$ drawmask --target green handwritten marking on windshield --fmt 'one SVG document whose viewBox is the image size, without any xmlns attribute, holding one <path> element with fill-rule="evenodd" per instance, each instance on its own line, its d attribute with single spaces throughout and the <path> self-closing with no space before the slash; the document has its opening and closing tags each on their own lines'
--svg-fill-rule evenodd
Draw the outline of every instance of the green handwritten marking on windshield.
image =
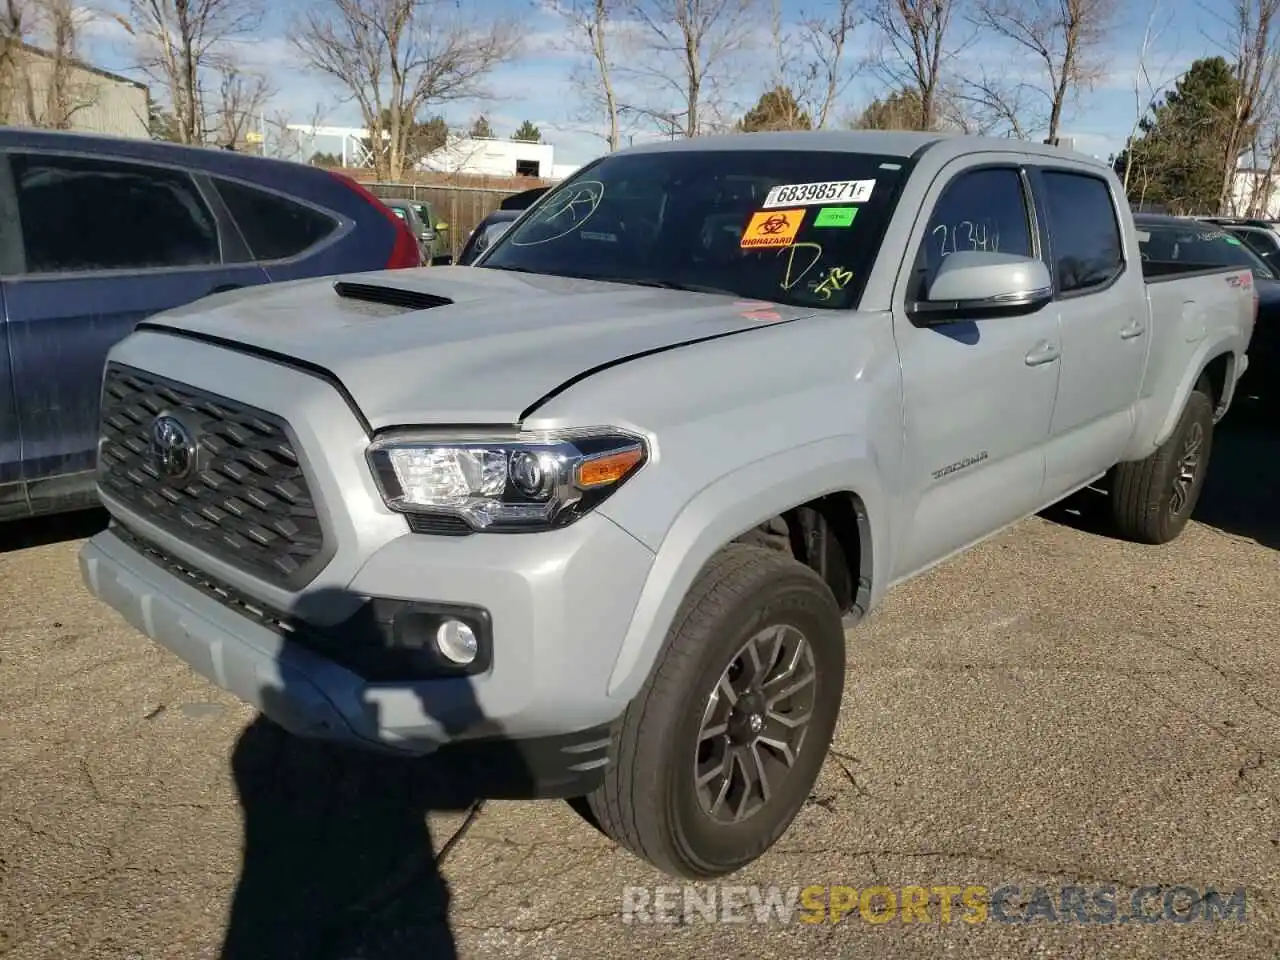
<svg viewBox="0 0 1280 960">
<path fill-rule="evenodd" d="M 836 208 L 824 208 L 820 210 L 814 222 L 814 227 L 847 227 L 851 226 L 857 213 L 857 207 L 838 207 Z"/>
<path fill-rule="evenodd" d="M 1224 237 L 1225 242 L 1236 246 L 1242 245 L 1240 240 L 1236 238 L 1232 237 Z"/>
</svg>

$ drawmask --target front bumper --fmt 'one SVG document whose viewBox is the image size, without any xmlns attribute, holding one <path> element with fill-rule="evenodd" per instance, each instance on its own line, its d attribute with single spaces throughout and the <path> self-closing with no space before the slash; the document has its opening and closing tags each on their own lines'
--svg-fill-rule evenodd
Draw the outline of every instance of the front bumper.
<svg viewBox="0 0 1280 960">
<path fill-rule="evenodd" d="M 346 590 L 349 594 L 469 603 L 485 608 L 492 618 L 492 663 L 476 676 L 401 681 L 369 678 L 309 644 L 305 620 L 285 620 L 116 526 L 93 537 L 79 552 L 82 575 L 91 592 L 155 642 L 176 654 L 197 672 L 299 736 L 409 755 L 443 752 L 482 768 L 502 764 L 509 768 L 505 782 L 489 788 L 503 795 L 572 796 L 588 791 L 605 770 L 612 725 L 625 706 L 606 696 L 608 678 L 653 555 L 605 517 L 593 516 L 554 534 L 446 538 L 409 534 L 390 543 L 368 560 Z"/>
</svg>

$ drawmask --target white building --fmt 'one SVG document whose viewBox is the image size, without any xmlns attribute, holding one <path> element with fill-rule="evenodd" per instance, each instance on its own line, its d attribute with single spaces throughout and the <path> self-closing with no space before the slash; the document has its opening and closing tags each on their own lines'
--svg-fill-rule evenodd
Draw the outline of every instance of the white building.
<svg viewBox="0 0 1280 960">
<path fill-rule="evenodd" d="M 447 145 L 429 154 L 420 164 L 420 169 L 448 173 L 460 173 L 498 177 L 528 176 L 538 178 L 550 178 L 554 176 L 554 147 L 550 144 L 495 138 L 451 137 Z"/>
</svg>

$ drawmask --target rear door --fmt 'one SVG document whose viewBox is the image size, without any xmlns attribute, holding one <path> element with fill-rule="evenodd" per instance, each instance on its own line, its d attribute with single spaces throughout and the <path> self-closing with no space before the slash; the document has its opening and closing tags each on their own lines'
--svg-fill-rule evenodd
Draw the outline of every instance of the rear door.
<svg viewBox="0 0 1280 960">
<path fill-rule="evenodd" d="M 187 171 L 171 166 L 68 153 L 14 150 L 6 158 L 22 239 L 21 260 L 3 278 L 16 405 L 21 424 L 23 469 L 33 510 L 56 509 L 91 501 L 102 369 L 107 351 L 149 315 L 190 302 L 215 291 L 264 282 L 267 274 L 246 258 L 242 243 L 217 203 L 205 196 Z"/>
<path fill-rule="evenodd" d="M 1136 423 L 1136 408 L 1151 339 L 1145 290 L 1138 250 L 1126 251 L 1119 205 L 1126 201 L 1114 193 L 1109 179 L 1088 169 L 1066 165 L 1060 167 L 1044 165 L 1033 171 L 1032 180 L 1042 208 L 1063 341 L 1063 358 L 1047 459 L 1046 494 L 1055 498 L 1089 482 L 1119 461 L 1128 445 Z"/>
</svg>

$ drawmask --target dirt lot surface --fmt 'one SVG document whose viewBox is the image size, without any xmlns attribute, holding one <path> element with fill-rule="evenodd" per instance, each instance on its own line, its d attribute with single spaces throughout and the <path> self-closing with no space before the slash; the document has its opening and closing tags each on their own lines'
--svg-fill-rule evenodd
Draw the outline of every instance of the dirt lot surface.
<svg viewBox="0 0 1280 960">
<path fill-rule="evenodd" d="M 848 639 L 851 668 L 836 749 L 810 802 L 777 849 L 730 883 L 793 886 L 1019 886 L 1022 897 L 1043 884 L 1057 903 L 1063 885 L 1117 888 L 1118 913 L 1125 916 L 1134 887 L 1177 884 L 1247 893 L 1245 920 L 1137 923 L 1009 922 L 942 922 L 935 901 L 927 922 L 870 922 L 856 909 L 839 924 L 760 921 L 711 923 L 694 909 L 681 924 L 623 922 L 624 886 L 670 883 L 607 842 L 562 802 L 488 802 L 437 871 L 431 860 L 462 822 L 469 796 L 427 767 L 341 754 L 282 736 L 91 600 L 79 583 L 75 551 L 102 521 L 97 515 L 11 527 L 0 538 L 0 953 L 13 960 L 178 960 L 222 956 L 273 958 L 471 958 L 800 957 L 1276 958 L 1280 951 L 1280 429 L 1242 420 L 1219 432 L 1209 484 L 1194 525 L 1169 548 L 1143 548 L 1109 539 L 1092 521 L 1063 510 L 1037 517 L 900 589 Z M 1028 913 L 1015 896 L 1007 913 L 1019 920 Z"/>
</svg>

